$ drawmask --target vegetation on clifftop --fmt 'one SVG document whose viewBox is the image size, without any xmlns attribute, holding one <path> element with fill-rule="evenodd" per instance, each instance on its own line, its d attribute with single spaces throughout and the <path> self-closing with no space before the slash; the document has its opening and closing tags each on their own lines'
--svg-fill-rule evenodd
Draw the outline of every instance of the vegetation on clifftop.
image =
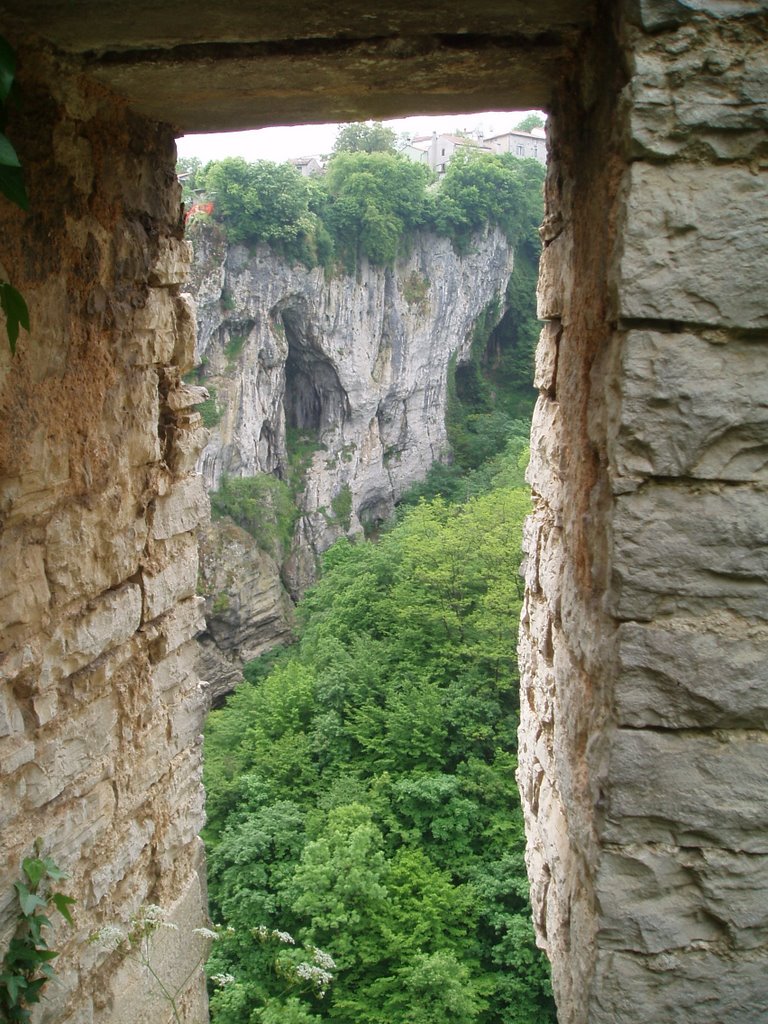
<svg viewBox="0 0 768 1024">
<path fill-rule="evenodd" d="M 469 151 L 456 154 L 442 179 L 436 180 L 427 168 L 390 149 L 353 149 L 339 148 L 329 162 L 325 174 L 304 178 L 293 165 L 229 158 L 202 166 L 198 161 L 181 162 L 187 204 L 213 204 L 211 217 L 222 225 L 230 241 L 252 246 L 264 242 L 288 259 L 329 268 L 338 263 L 350 270 L 364 257 L 378 265 L 389 265 L 407 251 L 414 231 L 424 228 L 450 238 L 460 252 L 468 247 L 472 233 L 491 223 L 502 229 L 516 247 L 535 237 L 539 222 L 544 168 L 536 161 Z"/>
</svg>

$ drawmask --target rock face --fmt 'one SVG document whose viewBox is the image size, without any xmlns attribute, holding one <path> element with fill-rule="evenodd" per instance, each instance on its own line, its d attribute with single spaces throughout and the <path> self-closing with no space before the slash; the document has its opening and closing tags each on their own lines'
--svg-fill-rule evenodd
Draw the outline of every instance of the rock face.
<svg viewBox="0 0 768 1024">
<path fill-rule="evenodd" d="M 79 78 L 79 70 L 43 51 L 24 49 L 23 101 L 10 132 L 25 158 L 25 178 L 35 212 L 28 219 L 4 200 L 0 204 L 0 232 L 7 271 L 30 305 L 30 333 L 22 332 L 15 357 L 0 331 L 0 734 L 0 962 L 17 925 L 14 883 L 22 882 L 21 860 L 34 855 L 36 840 L 69 876 L 58 888 L 77 899 L 72 927 L 55 918 L 47 939 L 61 953 L 34 1019 L 73 1024 L 146 1024 L 168 1020 L 171 1013 L 141 967 L 123 955 L 88 943 L 88 935 L 108 923 L 124 928 L 142 904 L 158 904 L 180 931 L 159 930 L 152 963 L 177 999 L 180 1020 L 199 1022 L 208 1016 L 204 977 L 194 963 L 206 946 L 192 930 L 206 923 L 204 865 L 198 832 L 204 820 L 200 735 L 207 697 L 195 671 L 195 636 L 202 626 L 202 601 L 197 595 L 197 524 L 208 516 L 208 499 L 194 465 L 207 436 L 194 406 L 205 396 L 180 380 L 194 358 L 194 315 L 182 288 L 191 254 L 180 230 L 172 132 L 130 115 L 121 101 Z"/>
<path fill-rule="evenodd" d="M 251 535 L 226 518 L 210 524 L 200 532 L 200 585 L 206 600 L 206 629 L 199 639 L 201 654 L 198 664 L 200 675 L 208 681 L 211 700 L 215 704 L 241 681 L 242 664 L 289 640 L 293 616 L 293 605 L 281 581 L 279 566 L 271 556 L 259 548 Z"/>
<path fill-rule="evenodd" d="M 28 300 L 31 324 L 15 357 L 0 343 L 0 825 L 4 846 L 0 892 L 0 953 L 11 938 L 13 886 L 38 837 L 69 875 L 77 926 L 55 928 L 57 984 L 47 988 L 41 1017 L 63 1024 L 202 1024 L 206 998 L 188 933 L 203 920 L 203 879 L 195 833 L 202 819 L 199 741 L 204 706 L 193 666 L 193 635 L 198 627 L 195 519 L 205 503 L 191 476 L 202 434 L 193 391 L 178 381 L 192 361 L 171 129 L 139 117 L 129 79 L 141 71 L 158 118 L 208 129 L 272 123 L 289 109 L 294 119 L 504 106 L 517 100 L 552 111 L 541 293 L 542 336 L 532 469 L 537 508 L 527 532 L 527 592 L 522 634 L 521 771 L 536 926 L 551 958 L 561 1024 L 754 1024 L 765 1020 L 768 992 L 765 786 L 767 637 L 765 319 L 766 7 L 755 0 L 631 0 L 617 6 L 567 2 L 464 6 L 388 4 L 371 14 L 371 5 L 250 6 L 274 31 L 242 21 L 240 6 L 230 5 L 244 38 L 224 23 L 153 3 L 153 14 L 195 36 L 182 46 L 143 17 L 122 18 L 117 6 L 24 2 L 5 4 L 3 33 L 18 49 L 22 103 L 11 108 L 7 131 L 21 157 L 31 202 L 29 215 L 0 202 L 1 267 Z M 177 1016 L 125 957 L 98 954 L 86 936 L 109 920 L 124 923 L 148 899 L 164 906 L 183 929 L 156 933 L 164 983 L 182 989 Z M 72 36 L 53 36 L 57 57 L 41 42 L 58 12 L 71 20 Z M 183 119 L 157 82 L 182 89 L 191 119 Z M 520 30 L 522 13 L 540 19 L 533 35 Z M 83 40 L 82 59 L 65 57 L 73 39 Z M 98 85 L 93 74 L 107 73 L 119 96 Z M 593 31 L 583 33 L 574 18 L 594 17 Z M 96 12 L 109 31 L 91 37 Z M 127 31 L 145 33 L 130 53 Z M 220 76 L 203 82 L 213 58 Z"/>
<path fill-rule="evenodd" d="M 197 241 L 192 280 L 198 308 L 198 359 L 204 364 L 205 382 L 213 384 L 221 417 L 201 458 L 200 468 L 208 488 L 216 488 L 223 474 L 245 477 L 267 472 L 286 477 L 295 435 L 311 439 L 316 447 L 306 470 L 293 552 L 286 566 L 288 586 L 297 594 L 313 579 L 316 556 L 343 534 L 355 534 L 388 518 L 404 489 L 424 476 L 431 464 L 446 454 L 445 418 L 449 361 L 455 353 L 459 361 L 468 355 L 474 323 L 487 304 L 503 295 L 513 264 L 508 240 L 496 229 L 478 235 L 467 256 L 457 256 L 448 240 L 430 235 L 418 236 L 410 256 L 389 270 L 363 264 L 355 275 L 328 276 L 323 270 L 288 264 L 264 246 L 251 253 L 239 245 L 230 249 L 209 229 Z"/>
</svg>

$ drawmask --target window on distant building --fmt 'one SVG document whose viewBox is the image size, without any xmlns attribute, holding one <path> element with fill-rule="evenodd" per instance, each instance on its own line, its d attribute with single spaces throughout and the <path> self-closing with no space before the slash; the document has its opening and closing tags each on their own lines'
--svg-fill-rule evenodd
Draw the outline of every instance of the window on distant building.
<svg viewBox="0 0 768 1024">
<path fill-rule="evenodd" d="M 516 153 L 519 157 L 524 155 L 524 148 L 522 144 L 518 144 L 516 147 Z"/>
</svg>

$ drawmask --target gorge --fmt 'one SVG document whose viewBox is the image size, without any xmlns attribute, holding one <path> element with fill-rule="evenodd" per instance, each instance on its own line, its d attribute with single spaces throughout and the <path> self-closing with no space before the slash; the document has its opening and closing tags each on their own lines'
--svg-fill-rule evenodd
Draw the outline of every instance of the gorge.
<svg viewBox="0 0 768 1024">
<path fill-rule="evenodd" d="M 373 532 L 392 515 L 396 502 L 411 484 L 423 479 L 433 462 L 449 457 L 445 423 L 450 365 L 468 361 L 478 320 L 488 332 L 503 312 L 504 294 L 514 263 L 511 243 L 497 227 L 477 232 L 466 254 L 460 256 L 447 238 L 421 232 L 408 253 L 392 267 L 378 267 L 367 261 L 353 273 L 330 273 L 289 261 L 262 244 L 253 251 L 228 244 L 215 223 L 191 229 L 194 253 L 189 285 L 197 304 L 197 381 L 211 389 L 210 437 L 198 463 L 207 488 L 216 491 L 231 478 L 273 477 L 261 483 L 274 492 L 274 479 L 290 482 L 298 512 L 282 511 L 295 525 L 287 542 L 262 540 L 261 547 L 231 523 L 215 520 L 204 534 L 201 564 L 208 627 L 202 639 L 205 673 L 216 697 L 231 678 L 231 664 L 250 659 L 287 635 L 291 607 L 280 581 L 295 599 L 315 578 L 318 557 L 339 537 Z M 258 574 L 246 570 L 247 563 L 260 565 Z"/>
</svg>

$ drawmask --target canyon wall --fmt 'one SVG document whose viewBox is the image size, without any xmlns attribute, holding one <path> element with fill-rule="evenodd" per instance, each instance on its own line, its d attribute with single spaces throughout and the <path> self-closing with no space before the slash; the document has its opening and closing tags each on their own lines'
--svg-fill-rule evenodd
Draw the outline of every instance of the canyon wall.
<svg viewBox="0 0 768 1024">
<path fill-rule="evenodd" d="M 207 498 L 194 466 L 206 436 L 193 406 L 202 396 L 179 379 L 194 360 L 194 308 L 181 291 L 191 257 L 182 239 L 173 132 L 132 115 L 121 101 L 42 48 L 19 48 L 21 97 L 9 127 L 25 169 L 31 212 L 27 215 L 0 201 L 3 270 L 27 299 L 32 331 L 21 332 L 15 357 L 0 331 L 0 830 L 0 957 L 14 931 L 14 883 L 21 880 L 21 859 L 34 856 L 35 840 L 69 877 L 58 886 L 77 899 L 72 928 L 55 913 L 50 945 L 61 952 L 35 1021 L 77 1024 L 159 1024 L 174 1017 L 154 984 L 135 963 L 88 942 L 91 934 L 108 923 L 124 927 L 144 904 L 158 904 L 180 931 L 161 929 L 154 938 L 153 964 L 188 1022 L 207 1019 L 205 989 L 193 958 L 205 952 L 205 941 L 191 931 L 206 922 L 204 873 L 199 832 L 203 819 L 200 735 L 205 696 L 194 671 L 195 635 L 202 624 L 201 599 L 197 597 L 197 524 L 207 516 Z"/>
<path fill-rule="evenodd" d="M 521 638 L 520 782 L 524 800 L 534 912 L 539 939 L 551 958 L 561 1024 L 663 1021 L 668 1024 L 747 1024 L 764 1019 L 768 1002 L 768 822 L 763 792 L 766 769 L 768 597 L 766 302 L 768 58 L 765 4 L 643 2 L 606 15 L 557 90 L 549 126 L 551 152 L 538 305 L 545 324 L 539 348 L 530 476 L 537 507 L 527 529 L 526 597 Z"/>
<path fill-rule="evenodd" d="M 284 572 L 294 595 L 313 580 L 317 556 L 341 536 L 358 534 L 387 520 L 401 494 L 447 452 L 446 417 L 448 371 L 451 358 L 468 359 L 475 323 L 489 303 L 497 301 L 500 314 L 513 260 L 510 244 L 497 228 L 476 235 L 464 256 L 457 255 L 448 239 L 418 234 L 408 255 L 391 268 L 374 267 L 364 260 L 354 275 L 292 265 L 263 245 L 250 254 L 243 246 L 228 247 L 214 228 L 195 230 L 195 261 L 190 282 L 198 303 L 198 359 L 202 364 L 201 381 L 212 386 L 221 419 L 213 428 L 199 467 L 208 487 L 217 488 L 223 474 L 238 476 L 273 473 L 285 478 L 298 434 L 316 449 L 309 455 L 297 501 L 301 514 Z"/>
</svg>

